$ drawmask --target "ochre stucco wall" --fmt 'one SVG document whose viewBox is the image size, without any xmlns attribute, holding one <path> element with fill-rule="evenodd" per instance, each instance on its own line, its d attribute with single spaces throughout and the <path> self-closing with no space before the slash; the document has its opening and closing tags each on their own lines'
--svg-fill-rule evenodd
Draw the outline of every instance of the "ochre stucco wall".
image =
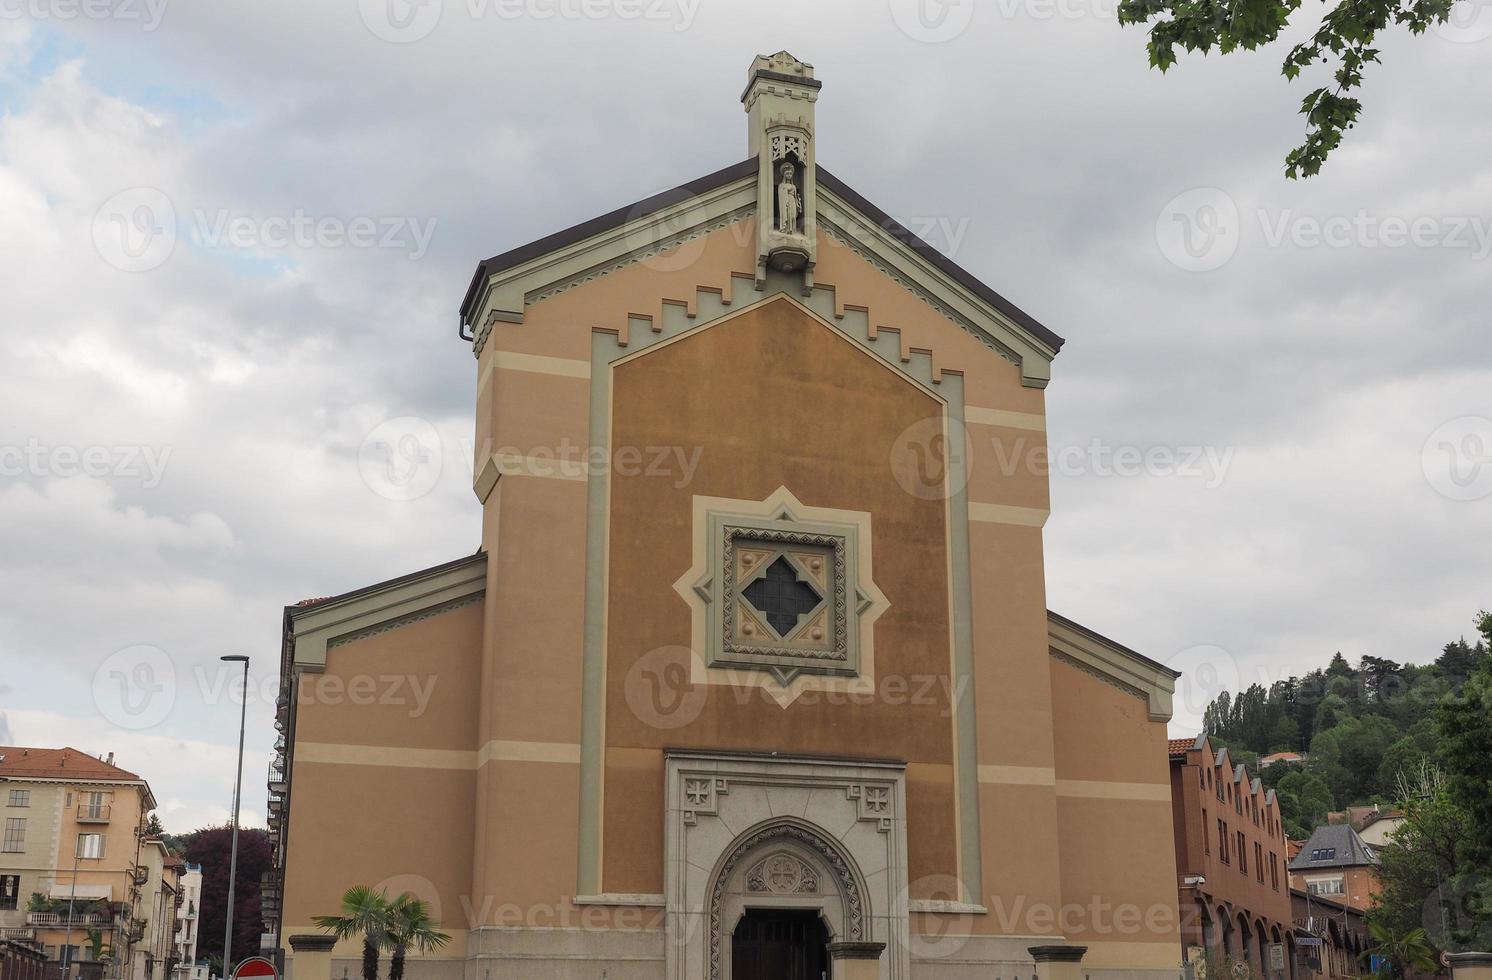
<svg viewBox="0 0 1492 980">
<path fill-rule="evenodd" d="M 913 875 L 954 872 L 951 799 L 952 729 L 944 681 L 951 671 L 945 501 L 919 499 L 899 487 L 888 464 L 892 439 L 919 420 L 942 414 L 939 403 L 880 361 L 790 303 L 778 302 L 734 317 L 619 366 L 614 373 L 612 447 L 682 447 L 700 450 L 698 468 L 686 486 L 674 475 L 615 474 L 611 493 L 606 738 L 608 749 L 632 750 L 608 766 L 605 824 L 606 888 L 626 892 L 662 892 L 662 748 L 676 746 L 893 758 L 935 766 L 919 771 L 909 787 L 909 845 Z M 690 645 L 691 611 L 671 586 L 692 565 L 694 495 L 756 501 L 785 486 L 806 505 L 872 513 L 875 581 L 891 604 L 875 625 L 876 677 L 935 678 L 925 697 L 903 705 L 873 696 L 848 703 L 810 694 L 784 708 L 758 691 L 741 698 L 732 688 L 709 685 L 706 702 L 694 723 L 667 731 L 629 709 L 626 686 L 639 659 L 658 647 Z M 658 778 L 640 779 L 639 766 Z"/>
<path fill-rule="evenodd" d="M 1063 907 L 1068 917 L 1063 930 L 1069 941 L 1089 946 L 1084 967 L 1147 966 L 1157 968 L 1180 964 L 1181 952 L 1177 912 L 1177 884 L 1165 723 L 1149 721 L 1147 703 L 1062 661 L 1051 660 L 1056 752 L 1057 800 Z"/>
<path fill-rule="evenodd" d="M 480 676 L 482 606 L 473 604 L 330 649 L 324 674 L 303 674 L 299 685 L 283 915 L 285 935 L 312 931 L 312 916 L 336 913 L 341 894 L 350 885 L 393 883 L 393 893 L 409 888 L 431 903 L 445 930 L 459 938 L 446 955 L 464 954 L 467 919 L 462 902 L 471 895 L 476 774 L 471 767 L 412 764 L 407 749 L 466 754 L 474 753 L 479 708 L 476 678 Z M 428 694 L 428 699 L 414 695 L 413 683 Z M 329 755 L 341 757 L 337 762 L 314 761 Z"/>
</svg>

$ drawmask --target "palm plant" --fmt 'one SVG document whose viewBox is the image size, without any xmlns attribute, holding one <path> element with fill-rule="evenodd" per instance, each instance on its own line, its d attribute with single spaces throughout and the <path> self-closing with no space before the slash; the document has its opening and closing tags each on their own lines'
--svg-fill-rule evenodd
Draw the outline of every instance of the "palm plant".
<svg viewBox="0 0 1492 980">
<path fill-rule="evenodd" d="M 360 934 L 363 938 L 362 980 L 378 980 L 380 948 L 387 943 L 390 924 L 390 904 L 385 891 L 375 891 L 368 886 L 358 885 L 347 889 L 341 899 L 341 914 L 312 917 L 317 926 L 333 933 L 341 941 Z"/>
<path fill-rule="evenodd" d="M 90 948 L 91 958 L 95 961 L 103 961 L 112 958 L 113 954 L 112 945 L 107 942 L 101 930 L 90 928 L 85 931 L 86 940 Z"/>
<path fill-rule="evenodd" d="M 1426 973 L 1435 972 L 1437 968 L 1426 930 L 1421 927 L 1399 933 L 1383 922 L 1369 921 L 1369 930 L 1375 944 L 1371 951 L 1387 960 L 1394 977 L 1403 978 L 1412 970 Z"/>
<path fill-rule="evenodd" d="M 431 951 L 447 944 L 452 937 L 438 930 L 438 924 L 430 917 L 428 904 L 406 891 L 391 902 L 388 909 L 389 921 L 386 941 L 391 951 L 389 980 L 403 980 L 406 953 L 411 946 L 422 953 Z"/>
</svg>

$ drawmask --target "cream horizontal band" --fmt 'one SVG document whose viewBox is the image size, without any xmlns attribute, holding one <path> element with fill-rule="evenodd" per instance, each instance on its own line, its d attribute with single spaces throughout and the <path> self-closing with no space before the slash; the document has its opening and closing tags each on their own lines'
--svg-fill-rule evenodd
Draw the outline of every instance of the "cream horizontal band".
<svg viewBox="0 0 1492 980">
<path fill-rule="evenodd" d="M 964 422 L 1045 432 L 1047 427 L 1044 415 L 970 406 L 964 409 Z"/>
<path fill-rule="evenodd" d="M 487 743 L 478 754 L 478 765 L 483 765 L 490 761 L 535 762 L 579 765 L 582 750 L 580 744 L 495 740 Z"/>
<path fill-rule="evenodd" d="M 1049 509 L 1019 507 L 1015 506 L 970 502 L 968 506 L 970 521 L 1041 528 L 1045 525 L 1050 514 Z"/>
<path fill-rule="evenodd" d="M 999 784 L 1055 786 L 1057 781 L 1055 770 L 1049 767 L 1039 767 L 996 765 L 979 765 L 978 770 L 979 782 L 989 784 Z"/>
<path fill-rule="evenodd" d="M 1146 783 L 1075 780 L 1059 779 L 1056 784 L 1057 796 L 1145 801 L 1171 801 L 1171 788 L 1169 783 Z"/>
<path fill-rule="evenodd" d="M 476 765 L 476 752 L 468 750 L 448 749 L 430 749 L 369 745 L 308 742 L 297 740 L 294 750 L 292 765 L 304 762 L 329 764 L 441 769 L 474 769 Z"/>
<path fill-rule="evenodd" d="M 581 760 L 579 744 L 493 740 L 477 751 L 450 749 L 428 749 L 329 743 L 297 742 L 292 762 L 473 771 L 491 761 L 537 762 L 575 765 Z"/>
<path fill-rule="evenodd" d="M 588 477 L 586 466 L 582 461 L 562 459 L 552 456 L 521 456 L 514 454 L 495 454 L 491 457 L 496 466 L 500 476 L 522 476 L 584 482 Z"/>
<path fill-rule="evenodd" d="M 591 365 L 588 361 L 514 352 L 495 351 L 490 362 L 483 372 L 479 382 L 479 390 L 488 383 L 494 370 L 510 370 L 554 376 L 590 379 Z"/>
<path fill-rule="evenodd" d="M 570 903 L 576 906 L 591 906 L 633 908 L 666 908 L 666 896 L 662 894 L 630 894 L 607 894 L 583 896 L 575 896 Z"/>
</svg>

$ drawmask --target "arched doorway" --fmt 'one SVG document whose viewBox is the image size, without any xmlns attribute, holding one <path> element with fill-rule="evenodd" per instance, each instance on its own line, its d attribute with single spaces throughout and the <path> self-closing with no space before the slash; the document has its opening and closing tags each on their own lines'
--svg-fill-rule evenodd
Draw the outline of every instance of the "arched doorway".
<svg viewBox="0 0 1492 980">
<path fill-rule="evenodd" d="M 732 980 L 821 980 L 829 971 L 827 953 L 828 933 L 818 912 L 810 910 L 772 909 L 750 909 L 738 921 L 732 937 Z"/>
<path fill-rule="evenodd" d="M 806 980 L 820 980 L 829 972 L 827 947 L 830 942 L 867 940 L 869 910 L 862 878 L 834 839 L 796 819 L 786 818 L 761 824 L 735 841 L 715 869 L 709 905 L 709 959 L 706 980 Z"/>
</svg>

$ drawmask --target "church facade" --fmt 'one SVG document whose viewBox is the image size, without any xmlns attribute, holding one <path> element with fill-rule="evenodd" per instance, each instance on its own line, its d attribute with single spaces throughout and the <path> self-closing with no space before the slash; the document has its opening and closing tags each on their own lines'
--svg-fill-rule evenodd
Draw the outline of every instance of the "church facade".
<svg viewBox="0 0 1492 980">
<path fill-rule="evenodd" d="M 481 263 L 460 309 L 477 370 L 475 490 L 484 518 L 477 554 L 349 594 L 287 608 L 280 708 L 283 750 L 270 797 L 276 863 L 267 918 L 295 976 L 315 916 L 335 912 L 344 888 L 359 883 L 424 897 L 453 942 L 410 961 L 416 980 L 962 978 L 1024 975 L 1175 976 L 1180 953 L 1166 732 L 1175 673 L 1045 608 L 1042 533 L 1049 510 L 1046 472 L 1007 462 L 1045 437 L 1044 392 L 1062 339 L 886 216 L 818 162 L 814 118 L 821 85 L 810 67 L 785 52 L 753 62 L 744 94 L 749 154 L 741 163 Z M 395 676 L 424 698 L 346 696 Z M 331 955 L 356 974 L 357 945 Z"/>
</svg>

